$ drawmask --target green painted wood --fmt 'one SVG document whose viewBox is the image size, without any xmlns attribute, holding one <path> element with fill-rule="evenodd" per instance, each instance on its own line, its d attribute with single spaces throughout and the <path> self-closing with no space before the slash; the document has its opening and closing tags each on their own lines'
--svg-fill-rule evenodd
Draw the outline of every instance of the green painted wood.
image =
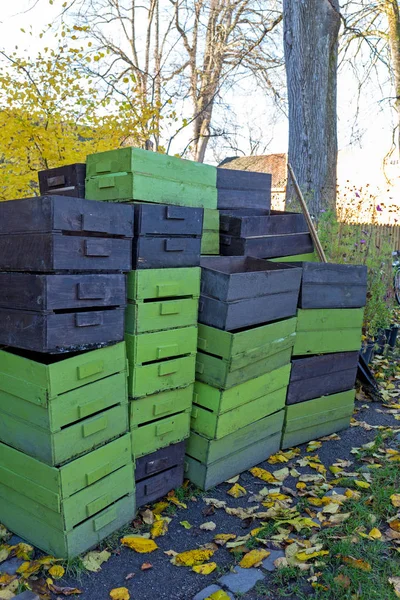
<svg viewBox="0 0 400 600">
<path fill-rule="evenodd" d="M 282 429 L 285 412 L 283 409 L 278 412 L 257 421 L 240 429 L 233 433 L 218 440 L 210 440 L 203 436 L 192 431 L 186 445 L 186 454 L 201 463 L 206 464 L 211 464 L 231 455 L 233 451 L 236 452 L 254 444 L 261 444 L 266 437 L 276 435 L 281 436 Z"/>
<path fill-rule="evenodd" d="M 128 410 L 127 403 L 122 398 L 120 404 L 95 415 L 68 426 L 54 433 L 14 416 L 0 411 L 0 440 L 52 466 L 59 465 L 87 452 L 106 442 L 127 432 L 128 428 Z"/>
<path fill-rule="evenodd" d="M 298 356 L 304 355 L 332 353 L 339 352 L 354 351 L 359 349 L 361 344 L 361 333 L 364 309 L 359 307 L 358 309 L 298 309 L 298 318 L 296 339 L 292 354 Z"/>
<path fill-rule="evenodd" d="M 219 232 L 220 219 L 220 215 L 219 210 L 208 209 L 204 209 L 203 220 L 203 230 L 211 230 Z"/>
<path fill-rule="evenodd" d="M 219 232 L 209 231 L 203 231 L 201 242 L 201 255 L 219 255 L 220 249 L 220 245 Z"/>
<path fill-rule="evenodd" d="M 134 458 L 138 458 L 154 452 L 162 448 L 181 441 L 187 438 L 190 432 L 190 418 L 191 408 L 186 411 L 148 423 L 138 427 L 131 428 L 132 444 L 132 453 Z"/>
<path fill-rule="evenodd" d="M 298 309 L 297 332 L 306 331 L 327 331 L 337 329 L 353 329 L 357 328 L 361 329 L 363 322 L 364 308 L 357 308 L 355 309 Z"/>
<path fill-rule="evenodd" d="M 290 432 L 284 432 L 282 437 L 281 446 L 282 449 L 287 449 L 319 438 L 330 434 L 339 432 L 344 429 L 346 429 L 350 426 L 351 416 L 351 413 L 341 418 L 330 420 L 317 426 L 307 427 L 303 429 Z"/>
<path fill-rule="evenodd" d="M 149 396 L 134 400 L 129 403 L 130 425 L 131 428 L 169 416 L 192 408 L 193 392 L 193 384 L 184 388 L 165 391 L 155 395 Z"/>
<path fill-rule="evenodd" d="M 127 281 L 127 294 L 128 300 L 139 301 L 151 299 L 170 298 L 198 298 L 200 294 L 200 282 L 201 270 L 198 266 L 188 268 L 147 269 L 132 271 L 128 274 Z"/>
<path fill-rule="evenodd" d="M 289 363 L 284 366 L 270 372 L 231 388 L 227 390 L 222 390 L 199 381 L 195 381 L 193 401 L 195 405 L 201 406 L 218 415 L 231 411 L 244 404 L 260 398 L 266 398 L 270 394 L 278 390 L 282 390 L 286 391 L 290 376 L 291 366 Z M 276 409 L 269 412 L 275 412 Z"/>
<path fill-rule="evenodd" d="M 36 405 L 11 393 L 0 391 L 0 412 L 11 415 L 54 433 L 69 425 L 120 403 L 121 399 L 127 398 L 127 374 L 123 372 L 103 379 L 52 398 L 48 406 Z M 10 384 L 11 378 L 4 378 L 2 382 L 2 387 L 13 388 Z"/>
<path fill-rule="evenodd" d="M 274 262 L 283 262 L 281 263 L 290 262 L 319 262 L 319 259 L 316 253 L 310 253 L 306 254 L 302 254 L 282 257 L 267 259 Z"/>
<path fill-rule="evenodd" d="M 198 309 L 198 298 L 189 298 L 187 299 L 179 299 L 165 300 L 157 302 L 141 302 L 127 305 L 125 317 L 125 331 L 130 334 L 138 334 L 156 331 L 160 331 L 197 325 Z"/>
<path fill-rule="evenodd" d="M 179 356 L 183 356 L 196 353 L 197 341 L 197 327 L 194 326 L 145 334 L 135 335 L 126 334 L 126 343 L 128 362 L 135 367 L 142 364 Z"/>
<path fill-rule="evenodd" d="M 132 365 L 129 370 L 128 385 L 128 395 L 132 398 L 137 398 L 154 394 L 165 390 L 189 386 L 195 379 L 195 370 L 196 354 L 192 355 L 139 366 Z"/>
<path fill-rule="evenodd" d="M 280 446 L 280 432 L 268 437 L 263 440 L 227 456 L 219 461 L 208 465 L 203 464 L 199 462 L 191 457 L 187 456 L 185 460 L 185 477 L 202 490 L 207 490 L 216 486 L 224 482 L 229 478 L 233 477 L 257 465 L 279 450 Z"/>
<path fill-rule="evenodd" d="M 197 405 L 193 405 L 191 423 L 191 430 L 196 432 L 210 439 L 219 439 L 232 433 L 247 425 L 252 423 L 281 409 L 285 406 L 286 392 L 287 387 L 284 387 L 264 396 L 237 406 L 233 410 L 219 414 Z"/>
<path fill-rule="evenodd" d="M 232 333 L 202 324 L 198 325 L 198 349 L 227 360 L 231 360 L 234 356 L 248 353 L 265 345 L 289 336 L 296 332 L 296 318 L 294 317 L 266 325 L 254 327 L 237 333 Z"/>
<path fill-rule="evenodd" d="M 37 517 L 10 502 L 7 496 L 3 496 L 0 488 L 0 513 L 2 517 L 2 522 L 7 528 L 47 553 L 60 558 L 72 558 L 96 545 L 103 539 L 129 522 L 134 518 L 136 511 L 134 493 L 127 495 L 108 507 L 67 532 L 62 532 L 48 524 L 45 520 Z"/>
<path fill-rule="evenodd" d="M 19 477 L 14 479 L 12 488 L 36 500 L 51 510 L 58 510 L 61 500 L 67 498 L 124 466 L 131 463 L 131 443 L 130 434 L 126 434 L 108 443 L 95 450 L 60 467 L 52 467 L 34 458 L 3 443 L 0 443 L 0 480 L 11 486 L 8 478 L 3 477 L 3 473 L 6 469 L 13 472 Z M 18 488 L 18 481 L 22 483 Z"/>
</svg>

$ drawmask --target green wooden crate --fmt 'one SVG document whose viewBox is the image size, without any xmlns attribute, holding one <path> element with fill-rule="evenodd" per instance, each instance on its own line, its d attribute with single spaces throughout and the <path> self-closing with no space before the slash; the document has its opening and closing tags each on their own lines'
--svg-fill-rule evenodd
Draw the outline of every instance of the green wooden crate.
<svg viewBox="0 0 400 600">
<path fill-rule="evenodd" d="M 201 255 L 219 255 L 220 251 L 220 242 L 219 231 L 203 230 L 201 242 Z"/>
<path fill-rule="evenodd" d="M 178 299 L 159 301 L 143 302 L 127 305 L 125 316 L 125 331 L 130 334 L 137 334 L 176 329 L 182 327 L 188 327 L 197 324 L 198 312 L 198 298 L 189 298 L 187 299 Z"/>
<path fill-rule="evenodd" d="M 59 468 L 52 467 L 4 444 L 0 443 L 0 502 L 2 521 L 7 527 L 43 550 L 60 557 L 70 557 L 85 550 L 113 531 L 112 527 L 119 528 L 123 519 L 130 520 L 135 515 L 134 494 L 134 465 L 132 461 L 130 435 L 127 434 Z M 81 540 L 81 532 L 86 534 Z M 129 497 L 129 505 L 125 500 Z"/>
<path fill-rule="evenodd" d="M 133 400 L 129 403 L 130 427 L 135 427 L 181 412 L 191 409 L 193 398 L 193 384 L 184 388 L 166 391 L 153 395 Z"/>
<path fill-rule="evenodd" d="M 125 148 L 87 156 L 86 198 L 96 200 L 135 200 L 217 209 L 216 167 L 134 148 Z"/>
<path fill-rule="evenodd" d="M 139 365 L 170 358 L 192 354 L 196 353 L 197 339 L 197 327 L 186 327 L 177 329 L 137 335 L 126 334 L 126 339 L 127 355 L 129 364 L 135 367 Z"/>
<path fill-rule="evenodd" d="M 285 422 L 283 431 L 281 447 L 287 448 L 313 440 L 325 435 L 328 435 L 349 427 L 354 408 L 355 390 L 352 389 L 344 392 L 322 397 L 292 405 L 286 407 Z"/>
<path fill-rule="evenodd" d="M 279 322 L 257 327 L 237 333 L 231 333 L 200 324 L 198 328 L 198 350 L 196 365 L 196 379 L 224 389 L 229 388 L 290 363 L 291 354 L 295 339 L 296 318 L 290 318 Z"/>
<path fill-rule="evenodd" d="M 293 354 L 297 356 L 304 355 L 332 353 L 339 352 L 354 351 L 359 349 L 361 345 L 361 334 L 364 310 L 362 307 L 355 309 L 298 309 L 298 315 L 296 337 Z"/>
<path fill-rule="evenodd" d="M 281 263 L 290 262 L 319 262 L 319 259 L 316 253 L 309 253 L 307 254 L 302 254 L 282 257 L 274 258 L 270 258 L 267 260 L 274 262 L 283 262 Z"/>
<path fill-rule="evenodd" d="M 279 449 L 284 415 L 284 411 L 283 410 L 264 418 L 216 441 L 212 441 L 192 431 L 187 443 L 185 463 L 186 477 L 201 489 L 206 490 L 217 485 L 265 460 Z"/>
<path fill-rule="evenodd" d="M 209 209 L 204 209 L 203 224 L 203 230 L 209 230 L 216 231 L 219 235 L 220 221 L 220 215 L 219 210 Z"/>
<path fill-rule="evenodd" d="M 128 395 L 132 398 L 138 398 L 158 393 L 165 390 L 183 387 L 185 387 L 193 383 L 195 379 L 195 370 L 196 354 L 188 356 L 166 360 L 160 362 L 130 367 L 128 381 Z"/>
<path fill-rule="evenodd" d="M 139 426 L 134 426 L 131 428 L 132 446 L 132 454 L 135 459 L 152 453 L 162 448 L 181 441 L 187 438 L 190 432 L 190 417 L 191 409 L 189 408 L 183 412 L 170 416 Z"/>
<path fill-rule="evenodd" d="M 127 294 L 128 300 L 138 302 L 146 300 L 157 300 L 165 298 L 171 299 L 172 298 L 198 298 L 200 294 L 200 282 L 201 270 L 198 266 L 188 268 L 145 269 L 143 269 L 129 272 L 127 279 Z"/>
<path fill-rule="evenodd" d="M 125 342 L 108 347 L 79 354 L 70 358 L 59 357 L 43 356 L 43 361 L 47 360 L 49 364 L 28 359 L 13 353 L 0 350 L 0 389 L 38 405 L 47 406 L 56 396 L 117 373 L 126 372 L 126 357 Z"/>
</svg>

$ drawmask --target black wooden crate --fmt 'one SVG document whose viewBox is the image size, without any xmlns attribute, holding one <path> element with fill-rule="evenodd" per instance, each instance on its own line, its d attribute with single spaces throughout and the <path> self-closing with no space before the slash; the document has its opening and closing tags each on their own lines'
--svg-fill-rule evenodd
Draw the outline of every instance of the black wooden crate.
<svg viewBox="0 0 400 600">
<path fill-rule="evenodd" d="M 291 234 L 309 233 L 307 223 L 303 214 L 277 211 L 242 209 L 243 210 L 221 211 L 220 216 L 220 231 L 231 236 L 245 238 L 250 237 Z"/>
<path fill-rule="evenodd" d="M 178 235 L 187 237 L 194 236 L 198 237 L 202 235 L 203 221 L 203 209 L 190 207 L 169 205 L 142 203 L 134 203 L 135 221 L 134 236 L 153 236 L 157 235 L 172 236 Z"/>
<path fill-rule="evenodd" d="M 225 235 L 220 235 L 220 251 L 223 256 L 249 256 L 261 258 L 272 258 L 312 253 L 314 249 L 312 238 L 309 233 L 301 233 L 298 234 L 274 235 L 242 238 Z"/>
<path fill-rule="evenodd" d="M 234 170 L 219 168 L 217 170 L 217 181 L 218 201 L 217 205 L 219 209 L 237 209 L 248 208 L 269 209 L 271 204 L 271 190 L 272 176 L 269 174 L 247 171 Z"/>
<path fill-rule="evenodd" d="M 0 273 L 0 287 L 1 291 L 0 302 L 1 307 L 38 312 L 50 312 L 63 310 L 90 309 L 100 307 L 114 307 L 126 305 L 126 277 L 122 274 L 80 274 L 76 275 L 66 274 Z"/>
<path fill-rule="evenodd" d="M 137 459 L 135 472 L 136 486 L 136 496 L 137 508 L 154 501 L 162 497 L 173 489 L 182 485 L 184 473 L 185 441 L 161 449 L 149 455 Z"/>
<path fill-rule="evenodd" d="M 304 262 L 302 263 L 291 263 L 303 267 L 302 283 L 299 300 L 299 307 L 304 309 L 321 308 L 357 308 L 365 306 L 366 302 L 367 288 L 367 267 L 360 265 L 329 264 L 323 263 Z"/>
<path fill-rule="evenodd" d="M 359 356 L 359 352 L 343 352 L 302 358 L 293 358 L 292 364 L 291 374 L 286 403 L 290 405 L 320 397 L 337 393 L 354 388 L 357 372 Z"/>
<path fill-rule="evenodd" d="M 86 165 L 82 163 L 71 164 L 60 167 L 41 171 L 38 174 L 39 186 L 41 195 L 54 194 L 72 197 L 85 198 L 85 187 Z"/>
<path fill-rule="evenodd" d="M 201 294 L 227 302 L 253 298 L 261 296 L 274 295 L 285 292 L 293 292 L 298 295 L 300 288 L 302 269 L 288 265 L 271 262 L 257 258 L 236 256 L 238 257 L 209 257 L 201 259 Z"/>
<path fill-rule="evenodd" d="M 140 236 L 133 239 L 133 269 L 151 269 L 164 268 L 187 267 L 194 267 L 199 266 L 200 262 L 201 242 L 201 237 L 165 236 Z"/>
<path fill-rule="evenodd" d="M 124 307 L 116 308 L 99 310 L 71 312 L 59 312 L 45 313 L 7 308 L 0 308 L 0 345 L 13 347 L 45 353 L 58 353 L 69 352 L 99 347 L 124 340 Z"/>
</svg>

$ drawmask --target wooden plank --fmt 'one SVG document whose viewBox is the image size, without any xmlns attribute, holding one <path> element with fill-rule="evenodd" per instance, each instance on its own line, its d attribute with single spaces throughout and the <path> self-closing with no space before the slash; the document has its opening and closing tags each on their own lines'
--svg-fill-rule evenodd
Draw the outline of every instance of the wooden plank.
<svg viewBox="0 0 400 600">
<path fill-rule="evenodd" d="M 272 175 L 264 173 L 217 168 L 218 205 L 219 209 L 254 208 L 269 209 L 271 202 L 271 195 Z"/>
<path fill-rule="evenodd" d="M 361 328 L 328 330 L 320 331 L 301 331 L 296 333 L 296 339 L 293 351 L 293 356 L 312 355 L 317 354 L 343 352 L 350 352 L 358 350 L 361 346 Z"/>
<path fill-rule="evenodd" d="M 201 236 L 203 227 L 203 210 L 200 208 L 196 208 L 184 206 L 179 206 L 139 203 L 133 203 L 135 215 L 134 221 L 135 225 L 134 231 L 136 236 L 147 236 L 162 235 L 167 237 L 180 235 L 185 237 L 192 236 Z"/>
<path fill-rule="evenodd" d="M 264 396 L 245 403 L 242 402 L 232 410 L 222 413 L 204 408 L 195 404 L 193 405 L 191 421 L 191 430 L 196 432 L 210 439 L 218 440 L 248 425 L 281 409 L 285 406 L 286 392 L 286 386 Z"/>
<path fill-rule="evenodd" d="M 197 343 L 197 327 L 194 326 L 158 332 L 135 335 L 126 334 L 127 357 L 130 364 L 137 366 L 147 363 L 174 357 L 183 356 L 196 353 Z"/>
<path fill-rule="evenodd" d="M 140 366 L 131 365 L 129 370 L 128 385 L 128 393 L 130 397 L 135 398 L 151 395 L 165 390 L 188 386 L 193 383 L 195 376 L 195 366 L 196 354 L 179 358 L 166 360 L 159 363 L 152 363 Z"/>
<path fill-rule="evenodd" d="M 219 440 L 210 440 L 192 431 L 186 445 L 186 454 L 191 457 L 204 464 L 211 464 L 231 455 L 233 447 L 237 451 L 244 449 L 253 444 L 262 444 L 262 440 L 271 435 L 275 435 L 281 436 L 283 422 L 285 411 L 282 410 L 272 415 L 268 416 L 240 429 L 233 433 L 224 437 Z"/>
<path fill-rule="evenodd" d="M 82 163 L 75 163 L 75 164 L 39 171 L 38 174 L 39 187 L 41 195 L 52 194 L 74 197 L 85 198 L 85 187 L 86 165 Z"/>
<path fill-rule="evenodd" d="M 201 291 L 204 295 L 224 301 L 235 301 L 291 291 L 299 292 L 302 272 L 299 268 L 274 263 L 255 258 L 235 256 L 237 257 L 214 257 L 202 258 L 201 263 L 202 270 L 201 277 Z"/>
<path fill-rule="evenodd" d="M 318 262 L 318 256 L 314 253 L 310 253 L 308 254 L 303 254 L 288 256 L 278 257 L 274 258 L 270 258 L 268 259 L 272 262 L 280 262 L 284 263 L 291 262 L 305 262 L 303 261 L 312 262 Z"/>
<path fill-rule="evenodd" d="M 308 331 L 327 331 L 338 328 L 343 329 L 353 329 L 362 327 L 364 310 L 360 308 L 355 309 L 298 309 L 297 332 Z"/>
<path fill-rule="evenodd" d="M 136 484 L 144 479 L 151 477 L 172 467 L 183 464 L 185 453 L 185 441 L 180 442 L 161 449 L 149 455 L 144 456 L 139 459 L 136 464 L 135 475 Z"/>
<path fill-rule="evenodd" d="M 201 242 L 201 255 L 219 255 L 220 249 L 219 231 L 203 231 Z"/>
<path fill-rule="evenodd" d="M 181 236 L 173 237 L 156 236 L 152 237 L 148 236 L 142 236 L 134 238 L 132 250 L 133 256 L 133 269 L 152 269 L 186 267 L 196 267 L 200 265 L 201 237 L 185 237 Z"/>
<path fill-rule="evenodd" d="M 199 305 L 199 322 L 208 325 L 229 331 L 240 329 L 259 324 L 263 324 L 285 318 L 292 317 L 296 314 L 298 297 L 298 291 L 285 292 L 232 302 L 226 302 L 211 298 L 205 295 L 201 295 Z"/>
<path fill-rule="evenodd" d="M 227 235 L 220 235 L 221 254 L 225 256 L 249 256 L 263 258 L 271 258 L 297 254 L 305 254 L 313 252 L 314 247 L 310 233 L 295 234 L 277 235 L 244 238 L 234 237 Z"/>
<path fill-rule="evenodd" d="M 181 441 L 187 438 L 190 432 L 190 408 L 186 411 L 151 422 L 138 427 L 131 427 L 132 447 L 132 454 L 135 459 L 152 453 L 162 448 Z"/>
<path fill-rule="evenodd" d="M 281 448 L 286 449 L 293 447 L 330 434 L 339 432 L 342 430 L 346 429 L 350 426 L 351 414 L 351 413 L 341 418 L 336 419 L 307 428 L 292 432 L 284 432 L 282 437 Z"/>
<path fill-rule="evenodd" d="M 181 388 L 173 390 L 169 390 L 153 395 L 134 400 L 129 403 L 130 427 L 132 428 L 150 422 L 181 412 L 191 409 L 193 398 L 193 384 L 185 388 Z"/>
<path fill-rule="evenodd" d="M 220 219 L 220 227 L 221 231 L 232 236 L 243 238 L 262 236 L 308 233 L 308 227 L 304 216 L 300 213 L 295 213 L 275 211 L 242 209 L 233 211 L 222 211 Z"/>
<path fill-rule="evenodd" d="M 162 472 L 142 480 L 136 484 L 136 502 L 137 508 L 153 502 L 167 495 L 170 491 L 179 487 L 183 484 L 184 470 L 183 458 L 181 464 L 172 467 Z"/>
<path fill-rule="evenodd" d="M 199 267 L 193 267 L 183 268 L 165 269 L 141 270 L 128 272 L 127 283 L 127 298 L 136 302 L 151 299 L 174 298 L 197 298 L 200 294 L 200 279 L 201 271 Z"/>
<path fill-rule="evenodd" d="M 367 268 L 363 266 L 319 263 L 302 263 L 303 271 L 302 283 L 299 301 L 299 306 L 304 309 L 321 308 L 356 308 L 365 306 L 366 302 L 367 288 Z"/>
<path fill-rule="evenodd" d="M 124 338 L 124 307 L 118 308 L 80 312 L 61 312 L 45 314 L 31 311 L 0 307 L 0 319 L 3 325 L 0 329 L 0 344 L 11 347 L 37 352 L 54 354 L 86 350 L 100 347 L 106 344 L 121 342 Z"/>
<path fill-rule="evenodd" d="M 220 211 L 212 209 L 204 209 L 203 220 L 203 230 L 211 230 L 219 232 L 220 216 Z"/>
<path fill-rule="evenodd" d="M 165 300 L 157 302 L 139 302 L 134 304 L 129 303 L 126 309 L 125 318 L 125 331 L 130 334 L 140 334 L 150 332 L 193 326 L 197 324 L 198 312 L 198 298 L 194 298 Z"/>
</svg>

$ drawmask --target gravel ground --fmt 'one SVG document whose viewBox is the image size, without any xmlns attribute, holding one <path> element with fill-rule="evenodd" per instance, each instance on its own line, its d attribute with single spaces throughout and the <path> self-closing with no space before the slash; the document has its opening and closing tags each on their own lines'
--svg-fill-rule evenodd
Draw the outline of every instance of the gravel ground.
<svg viewBox="0 0 400 600">
<path fill-rule="evenodd" d="M 101 573 L 93 574 L 83 574 L 79 579 L 65 578 L 59 584 L 64 585 L 76 586 L 83 591 L 79 597 L 83 600 L 107 600 L 111 589 L 124 586 L 129 590 L 132 600 L 191 600 L 195 594 L 218 579 L 224 571 L 228 570 L 233 561 L 232 555 L 222 547 L 214 557 L 218 565 L 218 570 L 207 576 L 198 575 L 187 568 L 172 566 L 169 558 L 164 552 L 172 549 L 178 552 L 193 549 L 212 540 L 216 533 L 232 533 L 243 536 L 252 528 L 258 526 L 258 520 L 245 528 L 237 517 L 227 515 L 224 510 L 216 510 L 214 514 L 204 516 L 202 511 L 207 507 L 201 497 L 194 501 L 189 501 L 187 509 L 178 508 L 176 515 L 172 518 L 168 532 L 165 536 L 157 538 L 159 549 L 151 554 L 138 554 L 126 548 L 119 549 L 102 567 Z M 317 452 L 326 468 L 338 459 L 352 459 L 351 449 L 362 445 L 374 439 L 377 432 L 376 428 L 369 431 L 357 425 L 339 433 L 341 440 L 325 442 Z M 229 506 L 254 506 L 247 503 L 247 499 L 252 493 L 256 493 L 266 484 L 256 480 L 250 473 L 246 472 L 240 476 L 239 483 L 245 487 L 248 493 L 246 497 L 238 499 L 232 498 L 225 493 L 231 485 L 222 484 L 204 495 L 227 501 Z M 357 403 L 357 421 L 366 421 L 369 425 L 400 426 L 399 422 L 390 415 L 377 412 L 382 406 L 378 403 Z M 201 531 L 198 525 L 211 520 L 218 524 L 214 532 Z M 290 465 L 270 465 L 265 462 L 260 465 L 271 471 Z M 249 600 L 256 600 L 258 595 L 254 592 L 239 596 Z M 154 568 L 142 572 L 140 566 L 145 562 L 150 562 Z M 290 478 L 285 480 L 285 486 L 294 488 L 297 481 Z M 184 520 L 194 526 L 189 530 L 184 529 L 179 523 Z M 297 467 L 303 473 L 316 473 L 310 469 Z M 126 580 L 126 575 L 134 573 L 132 579 Z M 307 445 L 300 446 L 303 455 Z"/>
</svg>

